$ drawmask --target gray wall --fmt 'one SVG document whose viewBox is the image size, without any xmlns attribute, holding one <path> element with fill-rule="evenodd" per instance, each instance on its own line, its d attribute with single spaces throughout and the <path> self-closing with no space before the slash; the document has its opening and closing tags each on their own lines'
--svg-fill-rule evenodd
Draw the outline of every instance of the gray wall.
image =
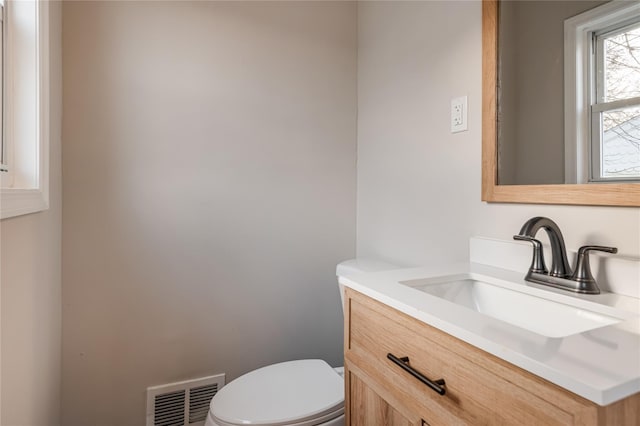
<svg viewBox="0 0 640 426">
<path fill-rule="evenodd" d="M 52 426 L 60 424 L 61 346 L 61 226 L 62 222 L 61 165 L 62 82 L 61 27 L 61 2 L 50 2 L 50 13 L 50 208 L 43 212 L 1 220 L 0 225 L 1 345 L 1 412 L 0 424 L 8 426 Z"/>
<path fill-rule="evenodd" d="M 144 423 L 146 387 L 225 371 L 228 379 L 269 363 L 307 357 L 323 358 L 333 365 L 342 365 L 342 312 L 334 273 L 336 262 L 355 255 L 356 59 L 356 5 L 349 2 L 64 2 L 64 70 L 63 369 L 63 422 L 64 426 L 139 425 Z"/>
<path fill-rule="evenodd" d="M 563 230 L 568 248 L 575 250 L 586 242 L 617 246 L 620 256 L 640 257 L 640 208 L 486 204 L 481 201 L 481 2 L 426 1 L 422 2 L 361 2 L 358 9 L 358 231 L 357 252 L 359 256 L 375 256 L 409 265 L 468 260 L 468 238 L 475 235 L 510 240 L 528 218 L 539 215 L 553 217 Z M 449 128 L 450 99 L 465 94 L 469 96 L 469 132 L 451 134 Z"/>
<path fill-rule="evenodd" d="M 504 54 L 500 57 L 501 87 L 499 102 L 500 107 L 499 180 L 500 184 L 560 184 L 565 182 L 564 108 L 564 20 L 606 2 L 592 0 L 574 1 L 505 1 L 500 4 L 500 49 Z"/>
</svg>

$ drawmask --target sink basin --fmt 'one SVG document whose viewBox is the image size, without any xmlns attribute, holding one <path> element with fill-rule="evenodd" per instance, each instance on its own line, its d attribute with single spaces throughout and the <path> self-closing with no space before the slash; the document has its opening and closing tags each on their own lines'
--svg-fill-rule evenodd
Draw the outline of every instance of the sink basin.
<svg viewBox="0 0 640 426">
<path fill-rule="evenodd" d="M 471 274 L 462 274 L 435 278 L 401 281 L 400 284 L 409 286 L 428 294 L 499 320 L 551 338 L 561 338 L 617 323 L 625 319 L 624 315 L 614 316 L 594 311 L 577 306 L 540 297 L 514 288 L 521 287 L 528 290 L 528 287 L 508 283 L 488 277 Z M 570 296 L 560 296 L 566 298 Z"/>
</svg>

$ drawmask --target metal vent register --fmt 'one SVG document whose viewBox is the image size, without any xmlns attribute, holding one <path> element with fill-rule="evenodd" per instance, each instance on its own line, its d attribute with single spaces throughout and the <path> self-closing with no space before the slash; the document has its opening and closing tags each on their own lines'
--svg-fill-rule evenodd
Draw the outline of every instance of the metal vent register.
<svg viewBox="0 0 640 426">
<path fill-rule="evenodd" d="M 225 375 L 221 374 L 202 378 L 147 388 L 147 417 L 146 426 L 203 426 L 208 412 L 211 399 L 225 383 Z"/>
</svg>

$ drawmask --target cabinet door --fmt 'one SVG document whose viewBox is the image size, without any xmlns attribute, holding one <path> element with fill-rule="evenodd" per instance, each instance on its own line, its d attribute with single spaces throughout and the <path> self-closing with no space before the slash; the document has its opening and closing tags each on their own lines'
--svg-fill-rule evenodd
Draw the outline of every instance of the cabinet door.
<svg viewBox="0 0 640 426">
<path fill-rule="evenodd" d="M 413 423 L 370 388 L 365 382 L 352 372 L 349 372 L 349 400 L 350 407 L 349 414 L 349 421 L 346 425 L 355 426 L 420 426 L 420 423 Z"/>
</svg>

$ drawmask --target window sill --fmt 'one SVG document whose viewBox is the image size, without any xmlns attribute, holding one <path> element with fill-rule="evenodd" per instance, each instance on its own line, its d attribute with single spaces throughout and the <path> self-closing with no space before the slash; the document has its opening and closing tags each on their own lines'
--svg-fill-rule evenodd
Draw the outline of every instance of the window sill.
<svg viewBox="0 0 640 426">
<path fill-rule="evenodd" d="M 0 190 L 0 219 L 3 219 L 33 213 L 49 209 L 49 204 L 48 195 L 42 189 L 10 189 L 4 188 Z"/>
</svg>

